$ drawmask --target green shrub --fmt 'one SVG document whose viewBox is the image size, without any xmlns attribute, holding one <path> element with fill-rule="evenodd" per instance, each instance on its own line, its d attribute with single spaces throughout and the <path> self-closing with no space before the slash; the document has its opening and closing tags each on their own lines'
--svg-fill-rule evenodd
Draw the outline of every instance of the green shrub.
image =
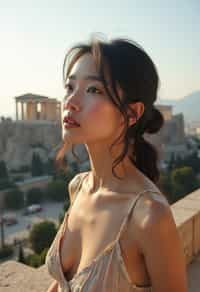
<svg viewBox="0 0 200 292">
<path fill-rule="evenodd" d="M 0 248 L 0 259 L 2 259 L 10 256 L 13 255 L 14 251 L 13 247 L 8 245 L 6 246 L 5 246 L 2 248 Z"/>
<path fill-rule="evenodd" d="M 0 160 L 0 177 L 3 178 L 8 178 L 8 172 L 6 164 L 4 160 Z"/>
<path fill-rule="evenodd" d="M 43 249 L 43 250 L 40 254 L 40 259 L 41 265 L 45 264 L 45 261 L 47 253 L 49 249 L 50 248 L 47 248 Z"/>
<path fill-rule="evenodd" d="M 26 173 L 30 171 L 30 166 L 26 165 L 22 165 L 20 168 L 16 169 L 10 169 L 10 172 L 13 173 L 24 173 L 22 172 Z"/>
<path fill-rule="evenodd" d="M 24 196 L 22 191 L 16 187 L 12 189 L 11 190 L 6 192 L 4 199 L 5 207 L 9 209 L 19 209 L 23 207 L 24 203 Z"/>
<path fill-rule="evenodd" d="M 171 173 L 171 178 L 173 194 L 173 195 L 176 201 L 180 199 L 186 195 L 192 192 L 199 187 L 199 184 L 196 176 L 192 168 L 190 167 L 185 166 L 185 167 L 178 168 L 173 170 Z"/>
<path fill-rule="evenodd" d="M 12 178 L 12 179 L 14 182 L 23 181 L 24 180 L 24 176 L 23 175 L 19 175 L 17 176 Z"/>
<path fill-rule="evenodd" d="M 46 220 L 46 221 L 41 222 L 33 225 L 33 226 L 30 232 L 29 239 L 31 246 L 34 251 L 34 252 L 38 253 L 38 254 L 42 252 L 44 248 L 49 248 L 57 232 L 57 230 L 54 222 Z"/>
<path fill-rule="evenodd" d="M 26 259 L 25 258 L 23 249 L 22 244 L 19 245 L 18 256 L 18 262 L 20 262 L 26 264 Z"/>
<path fill-rule="evenodd" d="M 33 204 L 37 204 L 43 201 L 44 199 L 44 192 L 39 188 L 36 187 L 31 189 L 26 193 L 27 204 L 29 205 Z"/>
<path fill-rule="evenodd" d="M 0 190 L 2 190 L 14 187 L 15 185 L 12 181 L 11 182 L 9 178 L 1 178 L 0 181 Z"/>
<path fill-rule="evenodd" d="M 46 189 L 46 197 L 54 201 L 64 201 L 66 198 L 68 194 L 67 184 L 66 181 L 60 179 L 56 179 L 56 180 L 51 181 L 48 185 Z"/>
<path fill-rule="evenodd" d="M 39 154 L 37 153 L 33 153 L 32 157 L 31 168 L 31 173 L 33 177 L 35 176 L 39 176 L 44 174 L 44 168 L 43 163 L 41 159 Z"/>
<path fill-rule="evenodd" d="M 26 258 L 26 260 L 25 260 L 27 265 L 37 268 L 37 267 L 41 266 L 41 259 L 40 255 L 39 255 L 35 253 L 30 255 L 29 254 Z"/>
<path fill-rule="evenodd" d="M 38 267 L 45 264 L 46 255 L 49 249 L 50 248 L 45 248 L 45 250 L 44 248 L 40 254 L 36 253 L 32 254 L 27 256 L 25 260 L 25 264 L 26 264 L 33 267 Z"/>
</svg>

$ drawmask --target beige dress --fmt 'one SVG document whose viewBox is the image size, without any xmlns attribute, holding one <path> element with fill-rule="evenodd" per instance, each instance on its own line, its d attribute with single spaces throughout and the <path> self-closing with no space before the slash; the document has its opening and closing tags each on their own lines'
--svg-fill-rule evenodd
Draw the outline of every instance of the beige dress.
<svg viewBox="0 0 200 292">
<path fill-rule="evenodd" d="M 47 254 L 45 262 L 49 273 L 54 279 L 58 281 L 58 292 L 115 292 L 119 291 L 128 292 L 152 292 L 152 286 L 139 286 L 132 283 L 125 265 L 122 255 L 120 244 L 120 237 L 128 221 L 129 216 L 134 208 L 138 199 L 147 191 L 153 191 L 151 190 L 143 190 L 132 200 L 129 208 L 125 217 L 124 217 L 118 233 L 116 239 L 109 244 L 90 264 L 74 275 L 74 277 L 69 282 L 66 278 L 62 269 L 60 253 L 60 243 L 66 227 L 67 221 L 72 204 L 66 213 L 65 217 Z M 82 180 L 81 179 L 78 188 L 78 192 L 80 188 Z M 154 194 L 155 190 L 153 190 Z"/>
</svg>

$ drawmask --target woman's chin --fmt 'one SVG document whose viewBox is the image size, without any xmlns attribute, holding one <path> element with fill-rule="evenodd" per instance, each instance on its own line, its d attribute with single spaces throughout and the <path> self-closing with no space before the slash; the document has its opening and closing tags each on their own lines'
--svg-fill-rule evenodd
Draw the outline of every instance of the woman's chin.
<svg viewBox="0 0 200 292">
<path fill-rule="evenodd" d="M 75 144 L 73 145 L 77 144 L 81 144 L 82 142 L 79 137 L 73 137 L 75 136 L 68 134 L 70 133 L 63 133 L 63 134 L 62 138 L 64 143 L 67 144 Z"/>
</svg>

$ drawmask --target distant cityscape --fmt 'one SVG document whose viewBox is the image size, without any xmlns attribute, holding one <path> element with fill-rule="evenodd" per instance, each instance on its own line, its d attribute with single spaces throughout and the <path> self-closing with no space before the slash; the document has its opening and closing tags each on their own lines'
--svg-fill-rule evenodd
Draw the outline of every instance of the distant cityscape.
<svg viewBox="0 0 200 292">
<path fill-rule="evenodd" d="M 200 98 L 200 91 L 196 91 L 178 100 L 170 99 L 159 99 L 158 103 L 164 105 L 172 105 L 174 114 L 181 113 L 183 113 L 184 117 L 185 130 L 186 134 L 191 135 L 195 135 L 199 136 L 200 126 L 200 110 L 199 106 Z"/>
</svg>

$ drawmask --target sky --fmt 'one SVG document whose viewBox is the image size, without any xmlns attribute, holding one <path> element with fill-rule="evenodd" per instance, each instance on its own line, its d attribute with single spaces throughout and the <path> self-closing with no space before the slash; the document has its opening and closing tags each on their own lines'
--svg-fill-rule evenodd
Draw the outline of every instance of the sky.
<svg viewBox="0 0 200 292">
<path fill-rule="evenodd" d="M 157 68 L 161 83 L 157 98 L 166 99 L 180 99 L 196 90 L 200 90 L 200 0 L 170 0 L 166 1 L 150 0 L 103 0 L 99 1 L 95 0 L 53 0 L 0 0 L 0 116 L 10 116 L 15 117 L 15 101 L 14 97 L 28 93 L 43 95 L 61 100 L 64 95 L 62 80 L 62 67 L 65 54 L 70 47 L 78 42 L 89 40 L 94 33 L 102 33 L 107 40 L 118 37 L 124 37 L 135 41 L 140 44 L 151 57 Z"/>
</svg>

